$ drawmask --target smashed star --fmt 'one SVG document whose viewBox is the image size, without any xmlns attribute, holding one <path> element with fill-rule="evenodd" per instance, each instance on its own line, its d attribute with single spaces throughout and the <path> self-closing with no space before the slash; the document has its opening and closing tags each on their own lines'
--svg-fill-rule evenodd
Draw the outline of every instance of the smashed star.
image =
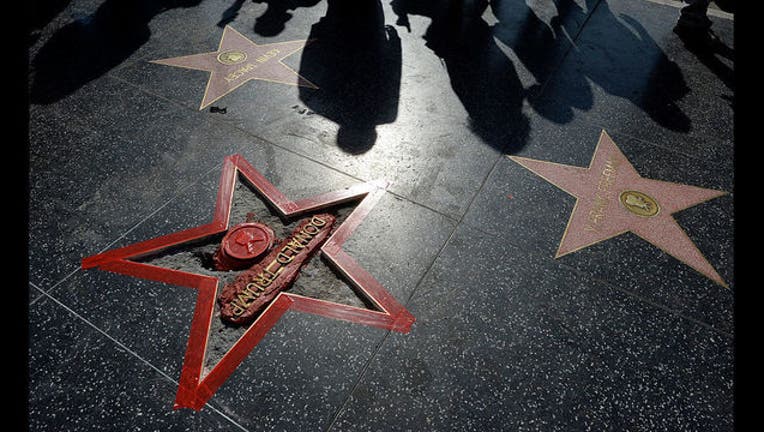
<svg viewBox="0 0 764 432">
<path fill-rule="evenodd" d="M 240 155 L 231 155 L 224 160 L 213 219 L 210 223 L 103 252 L 83 259 L 82 269 L 98 268 L 102 270 L 196 289 L 198 294 L 174 407 L 200 410 L 287 310 L 292 310 L 408 334 L 416 318 L 341 247 L 385 193 L 386 181 L 376 181 L 357 184 L 344 190 L 339 190 L 292 202 Z M 278 294 L 216 365 L 205 376 L 203 372 L 205 354 L 208 343 L 219 283 L 218 278 L 204 274 L 176 270 L 138 261 L 142 257 L 227 232 L 229 226 L 234 186 L 240 173 L 281 216 L 296 217 L 347 202 L 360 200 L 355 208 L 334 231 L 319 250 L 325 261 L 373 305 L 377 310 L 360 308 L 283 291 Z"/>
</svg>

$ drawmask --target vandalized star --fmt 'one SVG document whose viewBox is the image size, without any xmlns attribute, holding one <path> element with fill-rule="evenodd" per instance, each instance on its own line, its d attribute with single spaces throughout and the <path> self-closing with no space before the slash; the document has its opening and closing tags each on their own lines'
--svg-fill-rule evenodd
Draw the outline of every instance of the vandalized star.
<svg viewBox="0 0 764 432">
<path fill-rule="evenodd" d="M 239 154 L 225 158 L 213 219 L 210 223 L 101 253 L 82 259 L 82 269 L 93 268 L 196 289 L 198 294 L 174 407 L 200 410 L 217 390 L 288 309 L 400 332 L 407 333 L 415 318 L 386 291 L 381 284 L 342 249 L 344 243 L 385 193 L 386 182 L 377 181 L 359 184 L 344 190 L 336 191 L 297 201 L 290 201 Z M 210 371 L 203 376 L 204 358 L 212 321 L 219 284 L 217 277 L 166 268 L 137 261 L 142 257 L 223 233 L 228 231 L 233 192 L 238 172 L 247 179 L 264 199 L 283 216 L 291 217 L 305 214 L 350 201 L 360 200 L 357 206 L 326 240 L 319 250 L 325 260 L 369 301 L 375 306 L 377 310 L 365 309 L 290 293 L 286 291 L 279 292 L 239 339 Z"/>
<path fill-rule="evenodd" d="M 218 51 L 150 61 L 159 64 L 211 72 L 199 110 L 203 109 L 250 80 L 261 80 L 290 85 L 307 87 L 317 89 L 317 86 L 301 76 L 281 61 L 303 48 L 309 41 L 299 40 L 259 45 L 253 42 L 229 26 L 225 26 Z"/>
<path fill-rule="evenodd" d="M 728 289 L 727 285 L 671 215 L 677 212 L 726 194 L 726 192 L 669 182 L 642 178 L 603 129 L 589 168 L 584 168 L 513 156 L 509 158 L 548 181 L 577 199 L 557 252 L 555 258 L 560 257 L 627 232 L 633 233 Z"/>
</svg>

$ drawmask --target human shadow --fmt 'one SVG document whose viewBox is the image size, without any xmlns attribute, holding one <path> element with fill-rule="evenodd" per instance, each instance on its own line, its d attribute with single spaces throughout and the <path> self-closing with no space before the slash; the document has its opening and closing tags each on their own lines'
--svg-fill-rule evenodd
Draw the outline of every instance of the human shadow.
<svg viewBox="0 0 764 432">
<path fill-rule="evenodd" d="M 30 102 L 38 104 L 54 103 L 72 93 L 88 82 L 101 76 L 125 60 L 149 39 L 151 33 L 148 24 L 154 16 L 170 9 L 192 7 L 197 5 L 203 0 L 106 0 L 93 14 L 69 23 L 57 31 L 40 49 L 31 62 L 32 83 L 30 87 Z"/>
<path fill-rule="evenodd" d="M 320 0 L 252 0 L 256 3 L 266 3 L 268 7 L 264 13 L 256 20 L 254 28 L 255 33 L 264 36 L 274 36 L 280 33 L 284 30 L 286 22 L 293 18 L 290 12 L 300 7 L 310 7 L 314 6 L 320 2 Z"/>
<path fill-rule="evenodd" d="M 234 21 L 238 15 L 238 13 L 246 0 L 235 0 L 233 4 L 230 6 L 222 13 L 220 21 L 216 24 L 218 27 L 223 28 L 227 25 Z"/>
<path fill-rule="evenodd" d="M 401 75 L 401 43 L 395 28 L 385 25 L 383 10 L 379 0 L 353 1 L 339 0 L 328 0 L 326 15 L 310 28 L 309 43 L 302 52 L 299 74 L 310 78 L 320 89 L 315 90 L 304 87 L 299 87 L 299 97 L 312 111 L 338 124 L 337 144 L 340 149 L 351 154 L 359 154 L 368 151 L 376 142 L 377 134 L 375 126 L 394 122 L 397 118 Z"/>
<path fill-rule="evenodd" d="M 679 38 L 683 43 L 686 49 L 696 57 L 700 63 L 707 67 L 711 72 L 715 74 L 730 91 L 734 92 L 735 88 L 734 81 L 734 69 L 723 62 L 719 57 L 726 58 L 734 63 L 734 50 L 721 40 L 717 40 L 708 45 L 701 45 L 680 35 Z"/>
<path fill-rule="evenodd" d="M 549 82 L 541 98 L 530 97 L 529 101 L 534 110 L 546 118 L 558 123 L 569 123 L 574 117 L 573 108 L 585 111 L 593 109 L 594 95 L 590 81 L 608 94 L 628 100 L 661 126 L 674 131 L 685 132 L 691 130 L 691 121 L 677 104 L 690 90 L 678 65 L 669 58 L 639 22 L 626 15 L 614 16 L 606 0 L 585 0 L 587 13 L 574 0 L 555 0 L 558 13 L 549 26 L 538 20 L 532 12 L 519 13 L 517 9 L 527 7 L 522 0 L 491 0 L 493 11 L 499 22 L 495 25 L 497 37 L 514 50 L 520 60 L 540 83 Z M 560 45 L 565 34 L 572 39 L 583 22 L 587 28 L 571 47 L 563 67 L 558 71 L 553 71 L 539 52 L 547 52 Z M 525 16 L 525 22 L 520 32 L 513 32 L 518 16 Z M 587 20 L 588 12 L 593 15 Z"/>
<path fill-rule="evenodd" d="M 488 0 L 392 0 L 391 5 L 398 18 L 396 24 L 410 29 L 409 14 L 431 18 L 431 22 L 424 35 L 425 45 L 443 61 L 453 90 L 468 113 L 470 128 L 482 141 L 503 152 L 517 152 L 526 142 L 528 131 L 528 120 L 522 110 L 525 91 L 513 63 L 495 42 L 491 29 L 482 16 L 488 5 Z"/>
<path fill-rule="evenodd" d="M 511 49 L 528 72 L 533 76 L 535 83 L 527 89 L 527 96 L 530 100 L 541 91 L 542 84 L 546 82 L 553 72 L 569 43 L 586 20 L 588 12 L 573 0 L 557 0 L 545 3 L 534 3 L 534 9 L 523 0 L 490 0 L 491 11 L 498 21 L 491 27 L 494 37 Z M 581 73 L 566 74 L 576 87 L 585 88 L 589 86 Z M 551 17 L 548 24 L 538 16 L 542 13 Z"/>
<path fill-rule="evenodd" d="M 41 30 L 46 26 L 60 13 L 67 7 L 71 0 L 33 0 L 29 6 L 29 37 L 28 44 L 31 46 L 39 39 Z"/>
</svg>

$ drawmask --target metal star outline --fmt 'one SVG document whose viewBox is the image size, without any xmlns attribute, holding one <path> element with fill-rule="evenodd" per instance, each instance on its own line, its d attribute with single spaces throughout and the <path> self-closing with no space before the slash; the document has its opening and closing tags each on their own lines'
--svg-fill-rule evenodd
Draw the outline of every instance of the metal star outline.
<svg viewBox="0 0 764 432">
<path fill-rule="evenodd" d="M 415 319 L 412 314 L 394 299 L 379 282 L 343 250 L 342 246 L 384 194 L 387 182 L 378 180 L 292 202 L 239 154 L 225 157 L 212 222 L 199 226 L 87 257 L 82 260 L 82 269 L 98 268 L 102 270 L 196 289 L 198 294 L 174 407 L 200 410 L 251 351 L 288 309 L 404 333 L 408 333 Z M 360 199 L 358 205 L 336 229 L 320 249 L 322 256 L 350 283 L 380 310 L 376 311 L 303 296 L 282 291 L 260 315 L 214 367 L 202 378 L 204 361 L 218 289 L 218 278 L 156 266 L 131 260 L 175 246 L 228 231 L 230 213 L 237 172 L 242 174 L 255 188 L 281 215 L 289 217 Z"/>
<path fill-rule="evenodd" d="M 204 95 L 199 109 L 202 110 L 219 99 L 251 80 L 259 80 L 318 89 L 316 85 L 299 75 L 296 71 L 284 64 L 283 60 L 306 46 L 310 41 L 298 40 L 259 45 L 244 36 L 231 27 L 225 26 L 217 51 L 151 61 L 152 63 L 210 72 Z"/>
<path fill-rule="evenodd" d="M 627 232 L 631 232 L 684 263 L 725 288 L 729 287 L 671 215 L 677 212 L 726 194 L 726 192 L 676 183 L 642 178 L 606 132 L 602 131 L 589 167 L 585 168 L 514 156 L 507 157 L 576 198 L 576 202 L 555 256 L 557 258 Z"/>
</svg>

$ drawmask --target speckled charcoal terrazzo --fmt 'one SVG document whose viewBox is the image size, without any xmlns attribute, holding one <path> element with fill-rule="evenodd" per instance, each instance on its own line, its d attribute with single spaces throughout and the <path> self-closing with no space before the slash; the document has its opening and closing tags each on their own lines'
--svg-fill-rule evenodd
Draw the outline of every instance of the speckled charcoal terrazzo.
<svg viewBox="0 0 764 432">
<path fill-rule="evenodd" d="M 719 41 L 707 47 L 673 31 L 683 4 L 680 0 L 431 1 L 411 0 L 64 0 L 34 3 L 29 19 L 28 387 L 26 413 L 30 431 L 465 431 L 569 432 L 574 431 L 734 431 L 748 424 L 740 415 L 747 378 L 737 362 L 752 357 L 740 351 L 740 304 L 757 304 L 737 297 L 752 290 L 736 270 L 746 267 L 735 253 L 740 185 L 735 157 L 751 145 L 736 144 L 735 17 L 713 1 L 709 18 Z M 251 324 L 233 325 L 222 320 L 218 294 L 243 271 L 238 260 L 266 258 L 305 218 L 324 212 L 337 216 L 333 234 L 305 264 L 293 284 L 268 301 Z M 249 221 L 266 224 L 274 232 L 253 227 L 235 237 L 234 226 Z M 225 253 L 214 256 L 225 234 L 232 233 Z M 249 307 L 252 293 L 235 299 Z"/>
</svg>

